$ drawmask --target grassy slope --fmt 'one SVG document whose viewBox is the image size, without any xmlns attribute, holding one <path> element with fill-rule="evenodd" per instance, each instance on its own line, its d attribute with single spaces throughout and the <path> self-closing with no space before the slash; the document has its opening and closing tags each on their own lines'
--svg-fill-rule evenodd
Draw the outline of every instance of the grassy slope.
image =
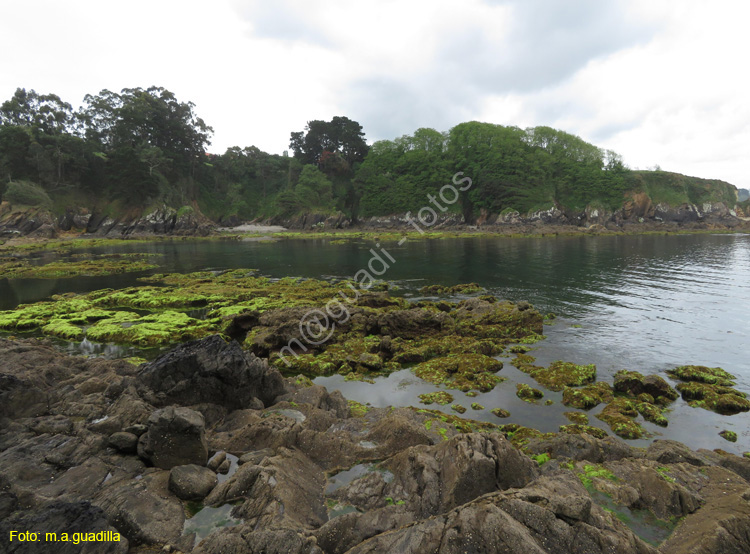
<svg viewBox="0 0 750 554">
<path fill-rule="evenodd" d="M 685 176 L 680 174 L 662 171 L 630 171 L 626 178 L 630 189 L 633 193 L 645 192 L 655 204 L 663 203 L 675 206 L 682 204 L 697 204 L 723 202 L 730 207 L 734 206 L 737 202 L 737 189 L 732 185 L 724 181 Z"/>
</svg>

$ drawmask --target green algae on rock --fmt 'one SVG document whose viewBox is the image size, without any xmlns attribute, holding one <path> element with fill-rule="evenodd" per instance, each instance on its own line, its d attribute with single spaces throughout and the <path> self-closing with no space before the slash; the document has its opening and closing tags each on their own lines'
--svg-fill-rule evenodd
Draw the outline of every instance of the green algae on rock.
<svg viewBox="0 0 750 554">
<path fill-rule="evenodd" d="M 719 434 L 721 437 L 730 442 L 736 442 L 737 440 L 737 436 L 736 432 L 731 431 L 727 430 L 722 430 Z"/>
<path fill-rule="evenodd" d="M 142 254 L 102 254 L 89 259 L 60 259 L 41 265 L 36 265 L 29 257 L 12 257 L 0 258 L 0 278 L 14 279 L 29 278 L 45 279 L 66 278 L 78 276 L 100 276 L 143 271 L 156 268 L 157 265 L 148 261 L 148 255 Z"/>
<path fill-rule="evenodd" d="M 530 351 L 532 349 L 531 348 L 525 345 L 518 344 L 513 346 L 509 348 L 509 352 L 511 353 L 518 354 L 524 354 Z M 534 361 L 532 358 L 532 362 Z"/>
<path fill-rule="evenodd" d="M 528 385 L 523 383 L 519 383 L 515 386 L 517 390 L 516 395 L 521 399 L 528 402 L 534 402 L 544 396 L 543 392 Z"/>
<path fill-rule="evenodd" d="M 563 391 L 563 405 L 586 410 L 593 408 L 602 403 L 610 402 L 614 397 L 611 386 L 605 382 L 599 382 L 587 385 L 580 388 L 566 387 Z"/>
<path fill-rule="evenodd" d="M 245 345 L 257 355 L 266 356 L 280 368 L 318 374 L 373 371 L 390 372 L 416 363 L 414 370 L 417 375 L 435 384 L 443 384 L 463 391 L 492 389 L 502 378 L 492 374 L 502 368 L 502 363 L 490 357 L 503 350 L 506 344 L 531 336 L 537 337 L 543 325 L 540 313 L 527 308 L 521 309 L 510 302 L 499 302 L 493 297 L 471 298 L 455 304 L 438 305 L 431 303 L 410 304 L 402 299 L 392 299 L 383 293 L 361 293 L 348 308 L 348 318 L 338 324 L 328 340 L 311 348 L 299 342 L 296 331 L 303 313 L 279 309 L 259 318 L 245 340 Z M 366 346 L 368 355 L 364 365 L 363 350 L 356 344 L 364 337 L 373 337 L 374 342 Z M 297 346 L 294 357 L 290 356 L 290 343 Z"/>
<path fill-rule="evenodd" d="M 585 413 L 581 412 L 564 412 L 563 415 L 572 423 L 578 425 L 588 425 L 589 421 L 588 417 Z"/>
<path fill-rule="evenodd" d="M 368 413 L 369 407 L 363 404 L 353 400 L 348 400 L 348 404 L 351 417 L 362 417 Z"/>
<path fill-rule="evenodd" d="M 444 384 L 448 387 L 466 392 L 473 390 L 478 390 L 482 392 L 493 390 L 494 386 L 505 379 L 494 374 L 503 367 L 502 362 L 482 354 L 452 354 L 452 355 L 435 358 L 414 367 L 415 375 L 429 382 L 436 384 Z"/>
<path fill-rule="evenodd" d="M 642 398 L 643 401 L 654 403 L 666 404 L 677 399 L 679 395 L 661 376 L 651 375 L 645 376 L 638 372 L 634 371 L 621 370 L 615 373 L 613 387 L 615 391 L 625 393 L 631 396 Z"/>
<path fill-rule="evenodd" d="M 714 384 L 722 386 L 734 386 L 734 382 L 735 376 L 727 372 L 721 368 L 711 368 L 704 366 L 687 365 L 681 366 L 667 372 L 671 376 L 682 381 L 693 382 L 699 382 L 709 384 Z"/>
<path fill-rule="evenodd" d="M 0 329 L 11 331 L 34 330 L 72 340 L 83 339 L 146 346 L 159 346 L 216 333 L 240 340 L 255 354 L 266 357 L 287 374 L 324 375 L 339 373 L 354 379 L 367 380 L 373 373 L 388 373 L 416 363 L 415 371 L 426 380 L 464 391 L 492 389 L 502 378 L 493 374 L 502 368 L 502 363 L 491 357 L 503 351 L 506 344 L 539 337 L 543 327 L 542 316 L 528 306 L 499 301 L 493 297 L 470 298 L 457 303 L 422 303 L 417 307 L 402 298 L 389 297 L 388 293 L 359 290 L 349 281 L 335 283 L 318 280 L 288 278 L 276 280 L 256 276 L 251 269 L 238 269 L 233 271 L 159 275 L 142 278 L 144 285 L 114 291 L 107 289 L 80 295 L 68 294 L 0 313 Z M 305 346 L 300 341 L 300 323 L 310 311 L 335 310 L 335 330 L 326 341 Z M 283 359 L 284 350 L 294 340 L 300 349 Z"/>
<path fill-rule="evenodd" d="M 501 408 L 496 408 L 491 410 L 491 413 L 497 417 L 502 418 L 506 418 L 511 416 L 510 412 Z"/>
<path fill-rule="evenodd" d="M 460 414 L 466 413 L 467 409 L 463 406 L 458 404 L 454 404 L 450 406 L 452 410 Z"/>
<path fill-rule="evenodd" d="M 750 400 L 746 399 L 746 394 L 733 388 L 735 377 L 721 368 L 710 368 L 703 366 L 681 366 L 673 370 L 667 371 L 670 375 L 683 381 L 676 386 L 682 397 L 690 406 L 710 410 L 720 414 L 729 415 L 750 411 Z"/>
<path fill-rule="evenodd" d="M 730 387 L 726 387 L 696 382 L 679 383 L 676 388 L 681 394 L 683 399 L 687 401 L 690 406 L 714 411 L 721 414 L 730 415 L 750 411 L 750 402 L 746 397 L 745 393 L 740 392 Z"/>
<path fill-rule="evenodd" d="M 436 392 L 420 394 L 419 397 L 421 403 L 426 404 L 436 403 L 440 405 L 445 405 L 450 404 L 454 400 L 453 396 L 445 391 L 438 391 Z"/>
<path fill-rule="evenodd" d="M 478 293 L 483 291 L 486 289 L 475 283 L 470 283 L 468 284 L 460 284 L 452 286 L 432 285 L 425 286 L 419 289 L 419 294 L 430 295 L 456 295 L 463 294 L 465 295 Z"/>
<path fill-rule="evenodd" d="M 587 434 L 603 440 L 608 436 L 607 432 L 602 429 L 585 424 L 574 424 L 561 425 L 559 428 L 560 433 L 569 434 Z"/>
<path fill-rule="evenodd" d="M 475 403 L 471 403 L 471 408 L 474 410 L 484 410 L 485 408 L 484 406 L 478 403 L 474 402 Z"/>
<path fill-rule="evenodd" d="M 596 367 L 594 364 L 582 365 L 577 365 L 572 363 L 560 361 L 555 361 L 547 368 L 540 367 L 522 363 L 517 366 L 520 370 L 526 372 L 540 384 L 553 391 L 561 391 L 566 387 L 575 387 L 584 385 L 593 382 L 596 377 Z M 517 358 L 531 358 L 530 356 L 523 354 L 519 354 Z"/>
<path fill-rule="evenodd" d="M 536 358 L 526 353 L 526 351 L 518 352 L 516 356 L 511 362 L 511 364 L 518 369 L 527 373 L 529 373 L 532 371 L 542 369 L 540 366 L 535 366 L 531 365 L 536 361 Z M 513 348 L 509 351 L 513 352 Z"/>
<path fill-rule="evenodd" d="M 499 426 L 499 429 L 512 444 L 515 448 L 523 450 L 526 445 L 533 439 L 548 439 L 554 437 L 556 433 L 544 433 L 532 428 L 522 426 L 518 424 L 508 424 Z"/>
<path fill-rule="evenodd" d="M 185 313 L 167 310 L 162 312 L 141 316 L 124 312 L 117 312 L 117 316 L 100 320 L 87 329 L 86 334 L 87 338 L 99 342 L 111 342 L 129 344 L 145 347 L 187 341 L 207 336 L 215 332 L 213 322 L 200 320 L 189 316 Z M 131 318 L 123 316 L 136 316 Z"/>
<path fill-rule="evenodd" d="M 596 417 L 608 424 L 614 433 L 619 436 L 626 439 L 639 439 L 644 433 L 643 427 L 635 420 L 639 414 L 636 402 L 632 400 L 622 397 L 616 397 L 610 402 L 605 407 Z"/>
</svg>

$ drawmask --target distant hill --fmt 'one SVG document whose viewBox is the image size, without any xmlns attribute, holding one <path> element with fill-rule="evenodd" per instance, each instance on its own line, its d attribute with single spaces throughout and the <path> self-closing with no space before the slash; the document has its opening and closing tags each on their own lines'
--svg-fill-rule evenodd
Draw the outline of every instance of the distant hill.
<svg viewBox="0 0 750 554">
<path fill-rule="evenodd" d="M 506 214 L 563 213 L 569 221 L 581 221 L 580 213 L 650 213 L 687 205 L 722 204 L 731 209 L 749 195 L 722 181 L 695 178 L 663 171 L 636 171 L 628 169 L 619 153 L 597 147 L 572 134 L 548 127 L 521 128 L 473 121 L 460 124 L 445 132 L 421 127 L 412 134 L 367 145 L 361 124 L 340 115 L 328 121 L 308 121 L 304 130 L 290 133 L 291 154 L 270 154 L 253 147 L 232 147 L 222 154 L 206 153 L 212 129 L 194 112 L 194 104 L 180 101 L 165 88 L 151 87 L 87 95 L 78 111 L 55 95 L 18 89 L 12 98 L 0 105 L 0 200 L 6 201 L 2 210 L 4 220 L 22 221 L 26 212 L 61 226 L 88 221 L 87 228 L 111 225 L 128 231 L 130 225 L 159 228 L 204 229 L 208 220 L 229 225 L 255 219 L 293 221 L 304 227 L 325 219 L 347 222 L 419 211 L 428 206 L 435 214 L 469 223 Z"/>
</svg>

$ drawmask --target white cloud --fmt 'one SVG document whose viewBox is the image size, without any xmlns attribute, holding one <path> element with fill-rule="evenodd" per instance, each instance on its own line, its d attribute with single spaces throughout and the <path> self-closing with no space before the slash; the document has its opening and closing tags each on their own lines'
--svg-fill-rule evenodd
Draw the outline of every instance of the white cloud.
<svg viewBox="0 0 750 554">
<path fill-rule="evenodd" d="M 214 152 L 232 145 L 255 145 L 275 153 L 287 148 L 290 131 L 301 130 L 307 121 L 345 115 L 361 122 L 369 138 L 392 138 L 426 125 L 441 130 L 471 118 L 518 126 L 551 125 L 582 136 L 586 140 L 619 151 L 630 165 L 644 167 L 659 164 L 665 169 L 728 180 L 739 186 L 750 186 L 748 146 L 750 142 L 750 109 L 744 99 L 747 82 L 744 56 L 750 49 L 743 26 L 749 11 L 741 0 L 683 1 L 515 0 L 374 0 L 262 1 L 218 0 L 210 4 L 193 0 L 111 2 L 42 0 L 7 5 L 0 26 L 0 101 L 10 97 L 17 86 L 56 93 L 75 106 L 86 93 L 158 84 L 197 104 L 197 113 L 215 128 Z"/>
</svg>

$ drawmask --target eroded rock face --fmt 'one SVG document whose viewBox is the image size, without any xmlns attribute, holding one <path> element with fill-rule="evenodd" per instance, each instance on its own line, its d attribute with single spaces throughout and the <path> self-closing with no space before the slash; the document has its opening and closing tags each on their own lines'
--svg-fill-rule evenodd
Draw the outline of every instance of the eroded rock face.
<svg viewBox="0 0 750 554">
<path fill-rule="evenodd" d="M 604 439 L 599 439 L 587 434 L 578 434 L 574 435 L 558 435 L 549 439 L 534 439 L 528 444 L 527 451 L 531 454 L 539 454 L 548 453 L 554 458 L 568 458 L 574 460 L 585 460 L 596 463 L 630 457 L 641 457 L 641 453 L 615 437 L 608 437 Z"/>
<path fill-rule="evenodd" d="M 664 554 L 710 554 L 719 553 L 740 554 L 750 551 L 750 490 L 747 486 L 747 481 L 742 480 L 735 474 L 722 468 L 708 467 L 703 474 L 706 482 L 702 492 L 704 502 L 702 507 L 686 517 L 670 538 L 661 546 L 660 551 Z"/>
<path fill-rule="evenodd" d="M 206 439 L 204 418 L 199 412 L 183 407 L 168 407 L 154 412 L 148 420 L 148 431 L 140 437 L 138 444 L 138 455 L 160 469 L 170 469 L 176 466 L 194 464 L 205 466 L 208 459 L 208 447 Z"/>
<path fill-rule="evenodd" d="M 187 406 L 204 403 L 219 404 L 231 410 L 248 407 L 254 398 L 260 399 L 265 406 L 273 404 L 276 398 L 285 393 L 284 381 L 278 371 L 269 367 L 266 362 L 245 351 L 235 342 L 228 343 L 216 335 L 205 339 L 185 343 L 145 366 L 137 377 L 139 391 L 155 405 L 163 406 L 173 404 Z"/>
<path fill-rule="evenodd" d="M 122 362 L 69 358 L 38 341 L 0 341 L 3 373 L 33 386 L 45 397 L 43 413 L 19 411 L 23 402 L 0 416 L 0 541 L 10 529 L 114 529 L 124 537 L 122 542 L 69 552 L 134 552 L 163 550 L 215 554 L 230 552 L 324 554 L 375 552 L 479 552 L 653 554 L 656 550 L 642 541 L 610 511 L 626 510 L 671 522 L 684 518 L 658 550 L 663 554 L 716 554 L 750 552 L 750 460 L 719 451 L 693 451 L 674 441 L 656 441 L 646 450 L 633 448 L 618 439 L 559 434 L 530 440 L 523 453 L 512 446 L 495 425 L 443 419 L 426 410 L 350 407 L 341 394 L 299 379 L 288 379 L 269 408 L 259 403 L 232 410 L 215 397 L 187 406 L 154 406 L 169 395 L 196 394 L 176 386 L 190 381 L 194 373 L 220 381 L 221 371 L 176 373 L 178 379 L 157 391 L 138 383 L 136 368 Z M 231 512 L 233 526 L 218 529 L 194 546 L 193 535 L 183 535 L 187 498 Z M 211 468 L 233 468 L 224 478 L 205 467 L 209 451 L 218 453 Z M 548 455 L 551 460 L 540 466 L 526 454 Z M 461 309 L 484 310 L 482 303 L 466 303 Z M 135 439 L 139 443 L 138 456 L 131 452 Z"/>
<path fill-rule="evenodd" d="M 168 491 L 169 471 L 154 471 L 137 480 L 129 480 L 121 484 L 105 488 L 95 499 L 96 504 L 102 507 L 109 521 L 133 544 L 161 544 L 176 541 L 181 535 L 185 518 L 182 503 Z"/>
<path fill-rule="evenodd" d="M 394 479 L 384 487 L 383 496 L 404 500 L 418 516 L 425 517 L 439 513 L 470 501 L 483 494 L 512 487 L 523 487 L 537 475 L 536 464 L 513 447 L 502 435 L 473 433 L 458 436 L 431 447 L 420 446 L 409 448 L 381 465 L 395 475 Z M 360 491 L 361 501 L 370 502 Z"/>
<path fill-rule="evenodd" d="M 380 534 L 354 547 L 348 552 L 355 554 L 386 552 L 458 554 L 468 552 L 500 552 L 524 554 L 568 554 L 572 552 L 653 554 L 657 551 L 642 541 L 617 519 L 594 504 L 576 477 L 570 471 L 542 477 L 522 489 L 488 494 L 439 516 L 432 517 L 394 531 Z"/>
</svg>

